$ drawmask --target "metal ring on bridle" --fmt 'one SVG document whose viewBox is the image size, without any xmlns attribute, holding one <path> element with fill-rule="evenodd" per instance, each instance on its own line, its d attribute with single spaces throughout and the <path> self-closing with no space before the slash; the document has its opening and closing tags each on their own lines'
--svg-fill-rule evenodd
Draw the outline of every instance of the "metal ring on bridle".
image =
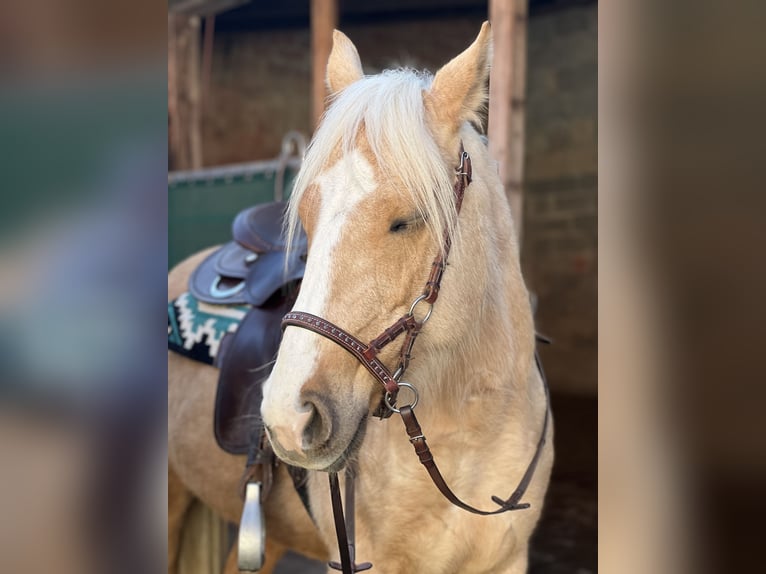
<svg viewBox="0 0 766 574">
<path fill-rule="evenodd" d="M 422 294 L 416 298 L 411 305 L 408 315 L 413 317 L 415 309 L 419 303 L 427 299 L 427 294 Z M 432 313 L 433 309 L 433 303 L 427 303 L 429 306 L 427 311 L 423 319 L 418 322 L 422 325 L 426 323 L 430 317 Z"/>
<path fill-rule="evenodd" d="M 414 394 L 414 399 L 412 403 L 408 406 L 413 409 L 415 408 L 418 403 L 419 399 L 419 395 L 417 389 L 412 385 L 408 383 L 404 382 L 398 382 L 399 387 L 405 387 L 411 390 Z M 396 413 L 400 413 L 401 409 L 394 406 L 390 403 L 391 397 L 389 392 L 384 393 L 384 401 L 386 405 L 392 412 Z"/>
</svg>

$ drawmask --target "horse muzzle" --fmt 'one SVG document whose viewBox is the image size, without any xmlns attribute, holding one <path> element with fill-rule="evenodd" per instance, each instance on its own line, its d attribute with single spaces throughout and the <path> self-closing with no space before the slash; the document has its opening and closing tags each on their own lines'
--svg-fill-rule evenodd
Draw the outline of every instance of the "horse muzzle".
<svg viewBox="0 0 766 574">
<path fill-rule="evenodd" d="M 364 435 L 368 413 L 366 403 L 363 412 L 349 417 L 352 422 L 348 424 L 342 424 L 337 408 L 324 398 L 313 394 L 303 402 L 301 410 L 292 412 L 288 417 L 283 409 L 279 411 L 280 416 L 272 416 L 274 411 L 267 405 L 262 411 L 266 432 L 276 455 L 288 464 L 314 470 L 337 470 L 343 467 L 348 459 L 358 450 Z"/>
</svg>

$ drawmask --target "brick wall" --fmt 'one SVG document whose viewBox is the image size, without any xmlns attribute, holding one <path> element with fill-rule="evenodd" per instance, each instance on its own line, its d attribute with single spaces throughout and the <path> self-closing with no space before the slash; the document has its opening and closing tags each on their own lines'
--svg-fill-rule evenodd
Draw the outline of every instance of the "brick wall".
<svg viewBox="0 0 766 574">
<path fill-rule="evenodd" d="M 597 85 L 597 7 L 596 3 L 538 14 L 529 20 L 525 220 L 522 260 L 527 282 L 539 297 L 538 324 L 540 330 L 555 339 L 555 345 L 543 350 L 546 370 L 555 388 L 577 392 L 595 392 L 597 379 Z"/>
<path fill-rule="evenodd" d="M 279 154 L 281 139 L 288 131 L 296 129 L 308 135 L 310 126 L 310 46 L 308 30 L 271 30 L 252 32 L 216 33 L 212 65 L 209 97 L 203 111 L 203 162 L 207 166 L 274 158 Z"/>
<path fill-rule="evenodd" d="M 310 107 L 310 38 L 308 29 L 242 31 L 216 34 L 209 102 L 203 113 L 204 164 L 211 165 L 271 158 L 278 155 L 282 136 L 289 130 L 297 129 L 307 134 L 311 132 Z M 470 44 L 476 35 L 484 18 L 478 13 L 473 17 L 386 22 L 342 25 L 343 30 L 358 48 L 366 73 L 374 73 L 384 69 L 402 65 L 434 71 Z"/>
<path fill-rule="evenodd" d="M 546 367 L 554 389 L 594 393 L 596 386 L 596 22 L 596 3 L 533 13 L 529 22 L 525 228 L 523 260 L 528 285 L 539 295 L 538 323 L 541 330 L 555 339 L 556 344 L 545 351 Z M 310 42 L 307 28 L 245 32 L 217 32 L 209 101 L 203 117 L 204 164 L 215 165 L 277 156 L 282 135 L 292 129 L 310 133 Z M 468 16 L 341 25 L 356 44 L 368 74 L 400 64 L 434 71 L 472 42 L 485 16 L 480 11 Z"/>
</svg>

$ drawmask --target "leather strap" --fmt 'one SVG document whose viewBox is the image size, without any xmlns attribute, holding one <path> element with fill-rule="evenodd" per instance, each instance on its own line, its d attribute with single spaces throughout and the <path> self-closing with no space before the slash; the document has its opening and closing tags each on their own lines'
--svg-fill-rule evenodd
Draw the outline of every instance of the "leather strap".
<svg viewBox="0 0 766 574">
<path fill-rule="evenodd" d="M 353 355 L 359 362 L 363 364 L 376 380 L 382 384 L 386 391 L 394 395 L 398 392 L 398 384 L 393 378 L 389 370 L 373 355 L 369 360 L 371 348 L 352 335 L 328 321 L 312 314 L 298 311 L 292 311 L 284 316 L 282 323 L 282 328 L 289 326 L 298 326 L 328 338 Z"/>
<path fill-rule="evenodd" d="M 550 395 L 549 388 L 538 350 L 535 350 L 534 360 L 542 381 L 546 399 L 546 409 L 540 437 L 533 457 L 528 466 L 517 487 L 507 501 L 503 501 L 497 497 L 493 496 L 492 499 L 496 504 L 518 505 L 526 490 L 530 484 L 547 440 L 547 436 L 550 417 Z M 550 340 L 540 335 L 536 334 L 537 341 L 550 345 Z"/>
<path fill-rule="evenodd" d="M 538 352 L 535 351 L 535 364 L 541 376 L 546 397 L 545 413 L 540 437 L 537 444 L 535 452 L 525 472 L 513 493 L 505 500 L 495 495 L 490 498 L 501 507 L 493 511 L 481 510 L 469 505 L 458 498 L 450 488 L 440 472 L 424 436 L 423 432 L 411 406 L 401 406 L 400 413 L 407 433 L 421 464 L 425 467 L 437 489 L 454 505 L 469 512 L 480 515 L 493 515 L 515 510 L 529 509 L 530 504 L 521 502 L 522 498 L 531 482 L 546 441 L 550 415 L 550 404 L 549 390 Z"/>
<path fill-rule="evenodd" d="M 432 269 L 426 284 L 426 289 L 424 292 L 426 302 L 433 304 L 437 300 L 440 288 L 442 277 L 446 267 L 446 263 L 451 249 L 451 239 L 445 231 L 443 252 L 436 258 L 432 265 Z M 461 141 L 460 150 L 460 162 L 456 170 L 456 174 L 458 177 L 455 187 L 455 203 L 456 213 L 460 213 L 466 187 L 472 182 L 472 164 L 469 155 L 464 149 Z"/>
<path fill-rule="evenodd" d="M 352 574 L 373 568 L 370 562 L 355 564 L 355 498 L 354 493 L 355 471 L 351 465 L 346 469 L 346 512 L 344 513 L 337 473 L 329 473 L 329 479 L 333 514 L 340 555 L 340 562 L 330 561 L 328 566 L 345 574 Z"/>
<path fill-rule="evenodd" d="M 340 557 L 340 569 L 335 561 L 328 564 L 331 568 L 340 570 L 345 574 L 353 574 L 350 552 L 345 523 L 340 490 L 337 473 L 333 472 L 329 473 L 329 480 L 333 512 Z"/>
<path fill-rule="evenodd" d="M 269 496 L 273 483 L 273 474 L 275 465 L 277 460 L 270 443 L 265 433 L 262 425 L 258 425 L 252 432 L 250 444 L 245 469 L 239 483 L 239 492 L 241 500 L 245 500 L 246 487 L 249 482 L 262 482 L 261 495 L 261 502 L 265 501 Z"/>
</svg>

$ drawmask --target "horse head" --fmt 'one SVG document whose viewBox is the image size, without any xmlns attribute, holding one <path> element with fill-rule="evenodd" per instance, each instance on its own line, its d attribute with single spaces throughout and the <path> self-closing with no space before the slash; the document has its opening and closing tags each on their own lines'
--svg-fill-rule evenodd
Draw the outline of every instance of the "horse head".
<svg viewBox="0 0 766 574">
<path fill-rule="evenodd" d="M 515 245 L 506 205 L 494 209 L 490 201 L 504 201 L 501 184 L 479 135 L 472 126 L 485 102 L 490 52 L 490 29 L 486 23 L 473 44 L 432 76 L 408 70 L 388 71 L 376 76 L 364 76 L 356 48 L 346 36 L 336 30 L 326 75 L 332 101 L 307 151 L 288 209 L 290 237 L 302 223 L 309 239 L 309 249 L 304 280 L 294 309 L 323 317 L 365 342 L 371 340 L 405 313 L 423 289 L 435 256 L 444 248 L 445 233 L 454 243 L 442 297 L 418 344 L 420 349 L 412 367 L 422 371 L 439 356 L 439 348 L 456 354 L 466 342 L 476 340 L 473 331 L 476 315 L 486 311 L 485 294 L 492 286 L 492 266 L 508 254 L 491 252 L 489 244 L 498 241 Z M 382 389 L 362 366 L 340 346 L 307 330 L 287 326 L 272 373 L 264 386 L 262 417 L 276 454 L 290 464 L 317 470 L 338 470 L 361 444 L 370 413 L 381 400 Z M 470 186 L 458 223 L 453 187 L 462 143 L 483 175 Z M 389 345 L 379 355 L 383 364 L 396 365 L 396 345 Z"/>
</svg>

